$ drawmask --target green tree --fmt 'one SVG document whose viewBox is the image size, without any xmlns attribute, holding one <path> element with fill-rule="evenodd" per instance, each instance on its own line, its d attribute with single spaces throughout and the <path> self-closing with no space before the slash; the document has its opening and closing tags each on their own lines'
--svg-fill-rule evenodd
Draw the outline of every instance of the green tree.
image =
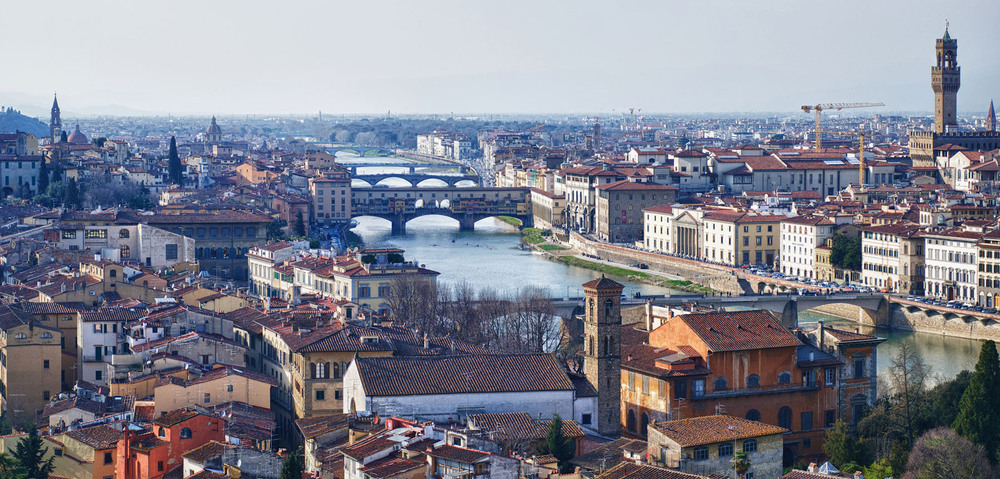
<svg viewBox="0 0 1000 479">
<path fill-rule="evenodd" d="M 827 431 L 823 447 L 825 454 L 830 458 L 830 462 L 841 469 L 849 463 L 858 462 L 857 458 L 862 455 L 861 446 L 850 430 L 850 425 L 838 419 L 835 423 L 832 429 Z"/>
<path fill-rule="evenodd" d="M 15 445 L 13 457 L 17 465 L 17 471 L 25 477 L 29 479 L 47 479 L 54 469 L 54 456 L 44 459 L 45 456 L 48 452 L 48 448 L 43 447 L 43 439 L 39 436 L 38 431 L 34 424 L 27 424 L 28 435 L 20 439 Z"/>
<path fill-rule="evenodd" d="M 982 445 L 990 457 L 995 459 L 1000 446 L 1000 388 L 1000 361 L 995 343 L 987 340 L 982 347 L 980 356 L 968 385 L 959 403 L 959 412 L 952 426 L 956 432 L 976 444 Z"/>
<path fill-rule="evenodd" d="M 168 172 L 169 180 L 173 183 L 183 187 L 184 183 L 183 167 L 178 154 L 175 137 L 172 136 L 169 143 L 168 162 Z"/>
<path fill-rule="evenodd" d="M 68 141 L 68 135 L 66 131 L 62 131 L 60 135 L 60 142 L 64 143 Z"/>
<path fill-rule="evenodd" d="M 62 179 L 61 174 L 61 169 L 57 163 L 53 163 L 52 168 L 49 184 L 60 183 Z"/>
<path fill-rule="evenodd" d="M 49 174 L 47 162 L 44 157 L 43 157 L 40 163 L 37 184 L 37 190 L 39 194 L 45 192 L 49 184 Z"/>
<path fill-rule="evenodd" d="M 276 219 L 268 225 L 266 234 L 269 241 L 276 241 L 284 238 L 283 228 L 288 225 L 284 220 Z"/>
<path fill-rule="evenodd" d="M 389 253 L 387 256 L 387 260 L 389 263 L 396 264 L 403 263 L 404 261 L 404 257 L 402 254 L 398 253 Z"/>
<path fill-rule="evenodd" d="M 888 458 L 883 458 L 882 460 L 874 462 L 870 466 L 863 468 L 863 474 L 865 479 L 885 479 L 894 477 L 894 470 L 890 464 Z"/>
<path fill-rule="evenodd" d="M 81 207 L 81 195 L 75 178 L 71 178 L 69 181 L 65 190 L 64 203 L 68 209 L 74 206 L 78 208 Z"/>
<path fill-rule="evenodd" d="M 558 462 L 561 473 L 569 473 L 573 466 L 568 461 L 573 458 L 574 452 L 574 444 L 563 434 L 563 422 L 560 416 L 556 414 L 550 424 L 545 439 L 538 448 L 539 454 L 551 454 Z"/>
<path fill-rule="evenodd" d="M 306 229 L 302 211 L 298 210 L 296 214 L 294 226 L 294 231 L 296 236 L 303 237 L 306 235 Z"/>
<path fill-rule="evenodd" d="M 304 460 L 299 450 L 295 450 L 286 456 L 283 462 L 280 474 L 280 479 L 301 479 L 304 468 Z"/>
<path fill-rule="evenodd" d="M 861 238 L 854 236 L 850 236 L 842 234 L 836 234 L 833 239 L 833 245 L 831 251 L 831 263 L 835 266 L 846 269 L 858 271 L 861 269 Z"/>
<path fill-rule="evenodd" d="M 740 478 L 743 478 L 752 466 L 750 458 L 747 452 L 740 451 L 735 453 L 731 459 L 731 463 L 734 470 Z"/>
</svg>

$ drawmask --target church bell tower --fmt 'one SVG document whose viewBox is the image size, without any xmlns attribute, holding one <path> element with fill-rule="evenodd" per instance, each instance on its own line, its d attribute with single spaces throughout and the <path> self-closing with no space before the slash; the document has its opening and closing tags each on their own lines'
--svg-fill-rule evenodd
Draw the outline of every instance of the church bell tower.
<svg viewBox="0 0 1000 479">
<path fill-rule="evenodd" d="M 956 111 L 957 107 L 957 92 L 960 87 L 960 68 L 957 63 L 957 40 L 950 37 L 947 26 L 942 38 L 936 40 L 936 65 L 932 67 L 932 88 L 935 94 L 935 114 L 934 133 L 945 133 L 949 126 L 957 125 Z"/>
<path fill-rule="evenodd" d="M 60 139 L 62 133 L 61 124 L 61 113 L 55 94 L 51 110 L 50 123 L 50 138 L 51 144 L 57 143 Z"/>
<path fill-rule="evenodd" d="M 597 431 L 602 435 L 616 437 L 621 433 L 621 364 L 620 339 L 622 322 L 620 308 L 623 285 L 602 276 L 600 279 L 596 279 L 583 284 L 585 295 L 584 343 L 584 372 L 587 379 L 598 393 L 598 409 L 595 413 Z"/>
</svg>

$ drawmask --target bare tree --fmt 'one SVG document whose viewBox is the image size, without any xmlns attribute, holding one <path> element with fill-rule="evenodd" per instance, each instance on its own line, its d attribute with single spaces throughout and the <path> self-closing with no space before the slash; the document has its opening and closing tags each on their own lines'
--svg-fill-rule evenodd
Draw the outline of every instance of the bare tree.
<svg viewBox="0 0 1000 479">
<path fill-rule="evenodd" d="M 922 399 L 926 391 L 926 385 L 931 373 L 931 367 L 926 364 L 913 344 L 907 341 L 902 341 L 898 354 L 891 360 L 891 365 L 888 369 L 889 390 L 893 400 L 899 403 L 899 421 L 906 432 L 908 444 L 912 445 L 915 439 L 914 434 L 915 424 L 919 415 L 919 409 L 925 405 Z"/>
<path fill-rule="evenodd" d="M 983 447 L 972 443 L 949 428 L 939 427 L 929 431 L 918 439 L 909 455 L 906 465 L 907 473 L 901 477 L 906 479 L 969 478 L 996 477 Z"/>
</svg>

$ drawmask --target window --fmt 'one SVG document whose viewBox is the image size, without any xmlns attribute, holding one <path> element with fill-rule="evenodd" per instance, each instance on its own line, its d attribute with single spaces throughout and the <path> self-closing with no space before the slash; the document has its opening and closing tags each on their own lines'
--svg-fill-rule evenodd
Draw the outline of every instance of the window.
<svg viewBox="0 0 1000 479">
<path fill-rule="evenodd" d="M 760 381 L 759 376 L 755 374 L 752 374 L 748 376 L 747 381 L 747 386 L 750 387 L 759 387 Z"/>
<path fill-rule="evenodd" d="M 45 332 L 41 334 L 41 339 L 50 339 L 53 337 L 51 333 Z"/>
<path fill-rule="evenodd" d="M 718 453 L 719 457 L 728 457 L 733 455 L 733 450 L 734 448 L 732 443 L 724 443 L 719 445 L 718 449 Z"/>
<path fill-rule="evenodd" d="M 862 378 L 866 377 L 865 370 L 865 357 L 862 355 L 855 355 L 853 358 L 853 378 Z"/>
<path fill-rule="evenodd" d="M 760 415 L 759 411 L 755 409 L 751 409 L 746 413 L 745 417 L 747 420 L 756 421 L 760 421 Z"/>
<path fill-rule="evenodd" d="M 165 260 L 178 260 L 178 244 L 166 244 L 165 249 Z"/>
<path fill-rule="evenodd" d="M 50 361 L 46 359 L 47 360 L 43 360 L 43 368 L 45 369 L 49 369 L 50 367 Z"/>
<path fill-rule="evenodd" d="M 180 438 L 183 439 L 188 439 L 192 438 L 192 430 L 186 427 L 181 429 L 180 434 Z"/>
<path fill-rule="evenodd" d="M 647 395 L 649 395 L 649 377 L 644 375 L 643 375 L 641 379 L 642 387 L 642 394 Z"/>
<path fill-rule="evenodd" d="M 705 379 L 695 379 L 693 382 L 693 396 L 696 398 L 700 398 L 704 396 L 705 390 Z"/>
<path fill-rule="evenodd" d="M 103 464 L 107 465 L 113 463 L 114 460 L 111 452 L 105 452 L 104 455 Z"/>
<path fill-rule="evenodd" d="M 119 238 L 129 238 L 130 236 L 130 234 L 128 230 L 126 229 L 121 229 L 119 232 Z"/>
<path fill-rule="evenodd" d="M 581 419 L 581 423 L 585 425 L 590 425 L 592 420 L 592 417 L 590 413 L 583 413 Z"/>
<path fill-rule="evenodd" d="M 55 456 L 63 456 L 63 451 L 64 450 L 56 448 L 53 452 Z"/>
<path fill-rule="evenodd" d="M 835 384 L 836 370 L 833 368 L 828 368 L 824 370 L 825 376 L 825 386 L 831 386 Z"/>
<path fill-rule="evenodd" d="M 51 395 L 50 396 L 50 391 L 43 391 L 43 400 L 47 401 L 50 399 Z"/>
<path fill-rule="evenodd" d="M 806 412 L 802 412 L 800 416 L 801 422 L 801 430 L 811 430 L 813 427 L 813 414 L 810 410 Z"/>
<path fill-rule="evenodd" d="M 692 459 L 697 461 L 704 460 L 708 459 L 708 446 L 699 446 L 694 448 L 693 455 Z"/>
<path fill-rule="evenodd" d="M 204 393 L 204 397 L 203 402 L 206 403 L 210 403 L 211 401 L 211 394 L 209 393 Z"/>
<path fill-rule="evenodd" d="M 778 425 L 783 428 L 791 430 L 792 426 L 792 412 L 791 408 L 787 406 L 783 406 L 783 407 L 779 409 L 778 416 Z"/>
<path fill-rule="evenodd" d="M 718 377 L 714 382 L 714 390 L 718 391 L 727 389 L 727 382 L 726 378 L 722 377 Z"/>
<path fill-rule="evenodd" d="M 234 387 L 231 383 L 230 385 L 227 385 L 227 392 L 232 392 L 234 391 Z"/>
<path fill-rule="evenodd" d="M 743 441 L 742 450 L 745 453 L 751 453 L 757 451 L 757 443 L 756 439 L 748 439 Z"/>
<path fill-rule="evenodd" d="M 658 381 L 658 397 L 661 398 L 665 398 L 666 396 L 666 381 L 661 379 L 659 380 Z"/>
<path fill-rule="evenodd" d="M 95 381 L 103 381 L 103 372 L 99 370 L 97 371 L 95 371 Z"/>
<path fill-rule="evenodd" d="M 325 390 L 316 390 L 315 393 L 315 398 L 318 402 L 319 401 L 325 400 Z"/>
<path fill-rule="evenodd" d="M 103 239 L 107 237 L 107 230 L 103 229 L 96 230 L 86 230 L 85 235 L 85 239 Z"/>
<path fill-rule="evenodd" d="M 675 399 L 682 399 L 686 398 L 687 386 L 687 382 L 683 380 L 677 380 L 679 381 L 674 381 L 673 386 L 674 393 Z"/>
<path fill-rule="evenodd" d="M 165 428 L 161 427 L 160 427 L 158 431 L 158 437 L 165 437 Z"/>
<path fill-rule="evenodd" d="M 832 427 L 836 420 L 836 410 L 825 410 L 824 427 L 828 428 Z"/>
<path fill-rule="evenodd" d="M 778 379 L 778 383 L 781 384 L 790 384 L 791 380 L 791 376 L 790 372 L 786 371 L 784 371 L 779 374 Z"/>
<path fill-rule="evenodd" d="M 157 466 L 158 471 L 161 472 L 164 470 L 164 465 L 163 461 L 158 461 Z"/>
<path fill-rule="evenodd" d="M 69 231 L 66 230 L 62 231 L 62 239 L 76 239 L 77 233 L 76 235 L 76 231 Z"/>
</svg>

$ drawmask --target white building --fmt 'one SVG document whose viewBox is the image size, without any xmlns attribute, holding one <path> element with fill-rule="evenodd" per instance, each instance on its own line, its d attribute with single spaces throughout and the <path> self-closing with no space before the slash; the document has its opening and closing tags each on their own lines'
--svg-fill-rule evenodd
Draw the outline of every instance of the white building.
<svg viewBox="0 0 1000 479">
<path fill-rule="evenodd" d="M 816 279 L 815 266 L 816 248 L 823 245 L 833 233 L 835 223 L 828 218 L 811 216 L 797 216 L 785 220 L 781 222 L 780 255 L 780 266 L 782 274 L 805 278 Z"/>
<path fill-rule="evenodd" d="M 669 205 L 661 205 L 643 209 L 644 217 L 643 226 L 644 230 L 643 235 L 643 247 L 648 250 L 664 253 L 672 253 L 671 234 L 673 215 L 673 208 Z"/>
<path fill-rule="evenodd" d="M 527 412 L 543 420 L 550 419 L 556 414 L 583 424 L 590 424 L 590 418 L 596 417 L 597 396 L 578 397 L 573 381 L 552 354 L 517 354 L 513 355 L 488 355 L 417 357 L 357 357 L 350 365 L 344 378 L 344 412 L 366 411 L 386 417 L 397 416 L 448 422 L 463 420 L 468 414 L 486 413 Z"/>
<path fill-rule="evenodd" d="M 137 320 L 146 315 L 146 310 L 142 308 L 109 308 L 96 311 L 80 312 L 77 321 L 78 366 L 77 377 L 82 380 L 98 385 L 104 386 L 108 385 L 107 371 L 113 356 L 122 352 L 126 351 L 126 337 L 123 330 L 124 323 Z"/>
<path fill-rule="evenodd" d="M 923 232 L 918 225 L 909 222 L 865 227 L 862 232 L 862 281 L 865 285 L 891 292 L 902 293 L 910 293 L 919 292 L 922 288 L 924 272 L 923 251 L 924 245 L 922 236 Z"/>
<path fill-rule="evenodd" d="M 955 230 L 934 233 L 926 233 L 924 237 L 926 254 L 925 259 L 926 270 L 925 289 L 925 296 L 949 301 L 953 300 L 977 304 L 978 270 L 977 245 L 983 234 L 978 232 Z"/>
</svg>

